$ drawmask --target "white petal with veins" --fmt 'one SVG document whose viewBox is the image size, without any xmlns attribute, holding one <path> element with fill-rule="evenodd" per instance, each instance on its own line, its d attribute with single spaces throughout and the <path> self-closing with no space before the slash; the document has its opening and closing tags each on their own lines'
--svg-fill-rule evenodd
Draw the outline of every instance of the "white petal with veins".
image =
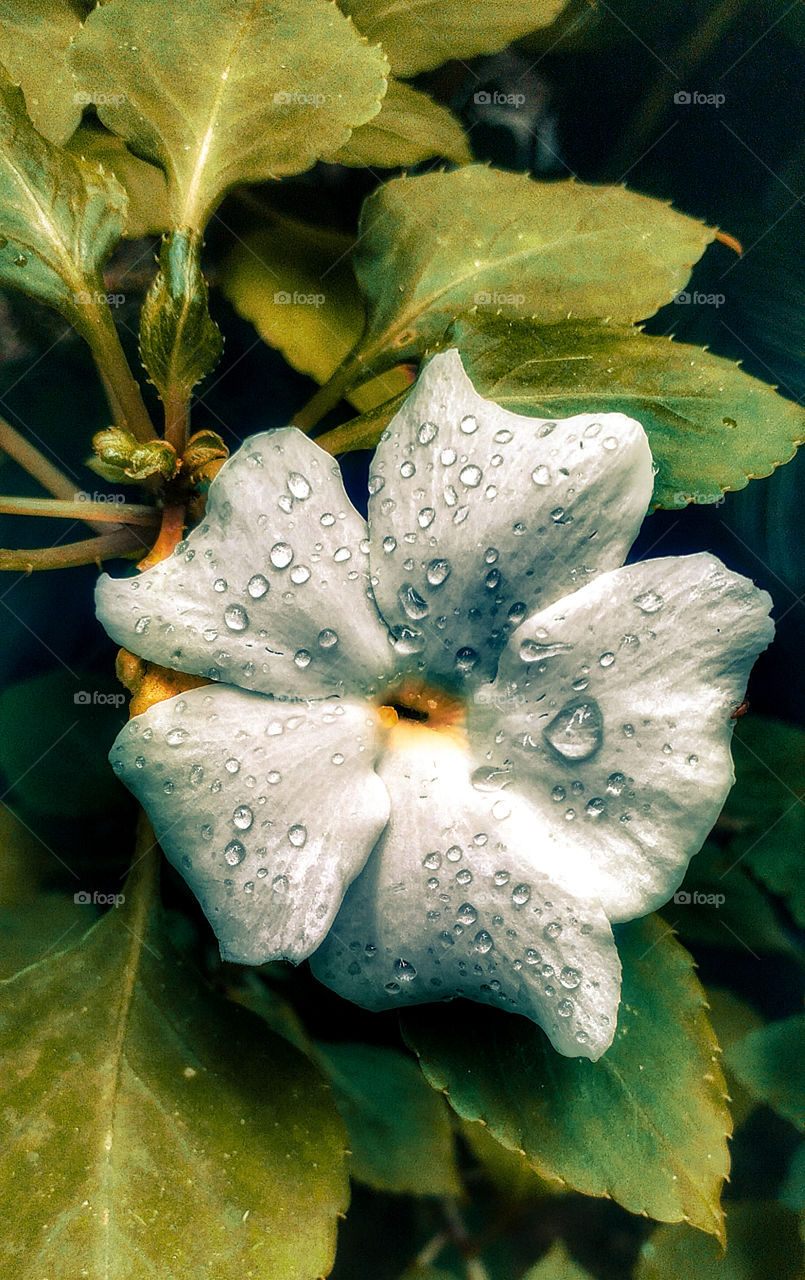
<svg viewBox="0 0 805 1280">
<path fill-rule="evenodd" d="M 339 468 L 331 457 L 294 428 L 253 435 L 224 466 L 211 486 L 205 520 L 170 557 L 139 576 L 116 581 L 103 574 L 96 589 L 97 613 L 114 641 L 164 666 L 281 697 L 322 697 L 334 692 L 370 690 L 390 663 L 388 637 L 369 591 L 367 527 L 345 494 Z"/>
<path fill-rule="evenodd" d="M 550 421 L 513 414 L 477 394 L 454 350 L 432 357 L 381 441 L 371 467 L 369 513 L 372 575 L 378 604 L 387 622 L 403 635 L 403 653 L 412 653 L 414 668 L 461 683 L 489 679 L 507 636 L 527 615 L 588 581 L 591 576 L 622 563 L 648 507 L 653 485 L 650 448 L 641 424 L 620 414 L 585 415 Z"/>
<path fill-rule="evenodd" d="M 558 1050 L 570 1056 L 599 1057 L 613 1040 L 620 989 L 620 964 L 607 917 L 584 885 L 585 860 L 567 856 L 561 845 L 540 837 L 540 817 L 526 803 L 504 791 L 480 791 L 471 783 L 472 763 L 466 751 L 442 733 L 400 725 L 377 769 L 391 797 L 391 818 L 365 870 L 353 884 L 326 940 L 310 961 L 315 975 L 339 994 L 368 1009 L 380 1009 L 463 996 L 525 1015 L 543 1027 Z"/>
<path fill-rule="evenodd" d="M 282 958 L 299 962 L 318 946 L 328 930 L 349 884 L 362 868 L 387 819 L 389 804 L 385 788 L 373 769 L 377 746 L 374 723 L 364 706 L 336 699 L 306 704 L 277 704 L 262 696 L 235 689 L 206 686 L 155 705 L 123 728 L 110 755 L 114 769 L 146 808 L 162 848 L 193 890 L 217 935 L 223 958 L 251 965 Z"/>
<path fill-rule="evenodd" d="M 500 663 L 497 681 L 478 692 L 469 720 L 474 747 L 490 767 L 507 768 L 513 785 L 540 812 L 541 820 L 590 857 L 593 866 L 591 886 L 613 921 L 627 921 L 662 906 L 682 881 L 690 857 L 699 850 L 732 785 L 731 712 L 742 699 L 753 662 L 773 637 L 769 596 L 707 553 L 641 562 L 610 572 L 525 622 L 512 637 Z"/>
</svg>

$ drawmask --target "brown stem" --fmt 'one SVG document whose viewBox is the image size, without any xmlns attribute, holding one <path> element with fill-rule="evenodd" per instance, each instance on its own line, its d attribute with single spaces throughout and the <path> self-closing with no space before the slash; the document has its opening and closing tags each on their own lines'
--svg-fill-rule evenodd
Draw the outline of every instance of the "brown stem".
<svg viewBox="0 0 805 1280">
<path fill-rule="evenodd" d="M 0 449 L 37 480 L 40 485 L 60 500 L 69 501 L 74 500 L 77 492 L 76 485 L 56 465 L 51 462 L 29 441 L 6 421 L 0 418 Z M 98 533 L 106 532 L 102 526 L 87 519 L 87 514 L 82 514 L 82 518 Z"/>
<path fill-rule="evenodd" d="M 167 398 L 164 405 L 165 419 L 164 439 L 173 446 L 180 459 L 186 451 L 189 435 L 190 416 L 189 409 L 189 402 L 186 397 L 178 396 Z"/>
<path fill-rule="evenodd" d="M 112 523 L 148 527 L 160 524 L 160 513 L 156 508 L 140 504 L 94 501 L 69 501 L 0 495 L 0 514 L 22 515 L 84 520 L 93 525 Z M 93 519 L 88 519 L 90 512 Z"/>
<path fill-rule="evenodd" d="M 99 303 L 90 310 L 80 331 L 88 342 L 104 385 L 116 425 L 131 432 L 140 442 L 147 442 L 157 437 L 145 406 L 139 385 L 134 377 L 124 352 L 108 305 Z"/>
<path fill-rule="evenodd" d="M 626 131 L 603 174 L 618 182 L 639 162 L 654 137 L 673 98 L 675 88 L 689 80 L 691 74 L 704 60 L 718 41 L 748 6 L 751 0 L 722 0 L 699 25 L 685 37 L 669 60 L 671 65 L 660 74 L 647 93 L 637 111 L 628 123 Z"/>
<path fill-rule="evenodd" d="M 148 554 L 138 565 L 139 571 L 145 571 L 169 556 L 181 540 L 183 535 L 186 511 L 184 502 L 168 502 L 163 509 L 161 526 L 158 537 Z"/>
<path fill-rule="evenodd" d="M 73 567 L 93 563 L 100 564 L 104 559 L 134 555 L 142 552 L 148 545 L 142 533 L 128 527 L 101 536 L 56 547 L 13 550 L 0 549 L 0 570 L 5 570 L 29 573 L 34 571 Z"/>
</svg>

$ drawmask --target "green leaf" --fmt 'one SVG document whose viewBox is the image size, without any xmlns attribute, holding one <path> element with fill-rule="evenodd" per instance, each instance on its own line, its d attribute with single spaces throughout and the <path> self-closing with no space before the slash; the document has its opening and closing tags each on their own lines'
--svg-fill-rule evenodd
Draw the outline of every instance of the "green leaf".
<svg viewBox="0 0 805 1280">
<path fill-rule="evenodd" d="M 415 7 L 407 6 L 402 12 L 395 0 L 339 0 L 341 9 L 352 16 L 360 31 L 371 40 L 382 43 L 396 74 L 411 76 L 453 59 L 468 59 L 480 54 L 497 52 L 526 34 L 553 21 L 563 8 L 566 0 L 419 0 Z"/>
<path fill-rule="evenodd" d="M 0 69 L 0 284 L 23 292 L 59 310 L 85 337 L 91 331 L 99 305 L 106 304 L 101 268 L 120 238 L 125 219 L 126 194 L 114 178 L 95 166 L 50 144 L 35 131 L 27 118 L 21 92 L 12 86 Z"/>
<path fill-rule="evenodd" d="M 550 325 L 486 315 L 462 317 L 447 331 L 442 345 L 459 347 L 468 373 L 482 393 L 515 412 L 549 417 L 594 412 L 621 412 L 640 421 L 648 435 L 657 472 L 653 500 L 656 506 L 679 508 L 691 501 L 718 502 L 723 491 L 738 489 L 790 459 L 805 435 L 805 412 L 801 406 L 777 395 L 771 387 L 749 376 L 734 363 L 699 348 L 602 322 L 569 321 Z"/>
<path fill-rule="evenodd" d="M 726 1059 L 727 1052 L 733 1045 L 751 1032 L 763 1025 L 760 1017 L 752 1008 L 733 993 L 727 990 L 707 988 L 709 1014 L 718 1042 L 725 1057 L 724 1068 L 730 1099 L 730 1111 L 736 1128 L 756 1106 L 755 1101 L 729 1068 L 729 1063 Z"/>
<path fill-rule="evenodd" d="M 121 139 L 99 127 L 80 126 L 67 145 L 67 150 L 86 159 L 96 168 L 101 167 L 115 178 L 127 193 L 128 199 L 123 234 L 131 240 L 163 233 L 169 228 L 166 185 L 164 172 L 156 166 L 140 159 L 129 150 Z"/>
<path fill-rule="evenodd" d="M 77 902 L 65 894 L 43 893 L 29 901 L 17 903 L 13 906 L 0 906 L 0 979 L 10 978 L 24 969 L 78 941 L 94 923 L 99 912 L 92 903 Z"/>
<path fill-rule="evenodd" d="M 0 1088 L 10 1131 L 1 1164 L 6 1231 L 2 1249 L 4 1273 L 21 1280 L 73 1275 L 95 1280 L 148 1276 L 155 1280 L 242 1280 L 247 1276 L 285 1280 L 312 1280 L 326 1273 L 333 1258 L 337 1214 L 346 1208 L 345 1134 L 327 1085 L 310 1062 L 243 1008 L 213 997 L 195 973 L 171 951 L 149 884 L 151 859 L 147 854 L 125 886 L 126 904 L 107 913 L 80 945 L 20 974 L 2 987 L 3 1009 L 0 1037 L 6 1065 Z"/>
<path fill-rule="evenodd" d="M 505 1147 L 493 1136 L 485 1125 L 479 1122 L 461 1121 L 459 1131 L 475 1157 L 478 1161 L 500 1197 L 508 1203 L 527 1203 L 552 1195 L 562 1194 L 565 1189 L 564 1183 L 548 1182 L 533 1170 L 522 1153 Z"/>
<path fill-rule="evenodd" d="M 644 1245 L 635 1272 L 635 1280 L 767 1280 L 800 1280 L 803 1253 L 802 1244 L 798 1237 L 795 1215 L 778 1204 L 731 1202 L 728 1207 L 726 1253 L 711 1240 L 684 1227 L 663 1227 L 654 1232 Z"/>
<path fill-rule="evenodd" d="M 281 351 L 292 367 L 325 383 L 360 337 L 366 316 L 351 264 L 353 238 L 327 228 L 314 226 L 286 216 L 272 213 L 266 226 L 238 241 L 222 265 L 220 284 L 229 301 L 241 316 L 250 321 L 264 340 Z M 360 410 L 387 399 L 409 385 L 408 375 L 392 370 L 358 388 L 350 397 Z"/>
<path fill-rule="evenodd" d="M 769 1105 L 803 1132 L 805 1132 L 805 1014 L 798 1014 L 783 1020 L 769 1024 L 751 1033 L 728 1049 L 725 1056 L 728 1065 L 747 1090 L 759 1101 Z"/>
<path fill-rule="evenodd" d="M 618 942 L 624 969 L 622 996 L 614 1044 L 597 1063 L 557 1055 L 539 1028 L 516 1016 L 460 1003 L 405 1012 L 404 1032 L 432 1086 L 445 1092 L 457 1113 L 468 1120 L 485 1120 L 493 1136 L 505 1146 L 522 1152 L 541 1176 L 562 1180 L 583 1194 L 612 1197 L 633 1213 L 644 1213 L 663 1221 L 683 1221 L 723 1238 L 720 1188 L 728 1169 L 726 1137 L 730 1125 L 715 1039 L 705 1013 L 705 1000 L 690 959 L 661 921 L 653 916 L 618 929 Z"/>
<path fill-rule="evenodd" d="M 165 168 L 172 226 L 201 231 L 225 193 L 235 185 L 299 173 L 346 142 L 352 130 L 375 116 L 386 87 L 387 62 L 381 50 L 368 45 L 329 0 L 186 0 L 167 14 L 162 0 L 131 0 L 96 7 L 74 42 L 71 58 L 80 85 L 92 94 L 101 120 L 139 155 Z"/>
<path fill-rule="evenodd" d="M 367 302 L 367 326 L 349 373 L 353 376 L 364 365 L 379 369 L 420 354 L 440 337 L 455 315 L 474 306 L 523 316 L 535 311 L 543 323 L 575 318 L 609 317 L 613 322 L 644 319 L 676 295 L 714 234 L 712 229 L 671 209 L 668 205 L 618 186 L 592 187 L 573 182 L 535 182 L 523 175 L 472 165 L 457 170 L 393 179 L 364 201 L 354 268 Z"/>
<path fill-rule="evenodd" d="M 16 85 L 21 86 L 28 114 L 39 132 L 55 144 L 63 145 L 76 129 L 81 119 L 84 102 L 65 59 L 71 40 L 80 29 L 83 12 L 82 5 L 67 0 L 0 0 L 0 62 Z"/>
<path fill-rule="evenodd" d="M 219 329 L 209 314 L 207 286 L 200 267 L 202 234 L 183 229 L 170 232 L 163 240 L 160 252 L 160 270 L 144 302 L 140 320 L 140 352 L 144 367 L 164 402 L 188 399 L 193 388 L 214 368 L 222 352 L 223 339 Z"/>
<path fill-rule="evenodd" d="M 721 822 L 734 833 L 730 846 L 735 858 L 774 892 L 782 897 L 798 924 L 805 927 L 805 878 L 802 874 L 805 843 L 805 731 L 765 717 L 751 715 L 739 722 L 733 742 L 733 753 L 737 780 L 724 809 Z"/>
<path fill-rule="evenodd" d="M 590 1273 L 574 1261 L 568 1254 L 563 1244 L 557 1241 L 540 1261 L 526 1273 L 523 1280 L 591 1280 Z"/>
<path fill-rule="evenodd" d="M 780 924 L 777 911 L 767 892 L 748 874 L 745 862 L 736 851 L 732 839 L 723 845 L 710 838 L 692 860 L 681 889 L 682 893 L 689 895 L 689 900 L 682 901 L 678 892 L 663 910 L 663 914 L 686 946 L 693 943 L 752 952 L 776 952 L 796 957 L 798 953 L 792 940 Z M 718 832 L 720 840 L 724 835 L 722 817 Z"/>
<path fill-rule="evenodd" d="M 422 1196 L 458 1196 L 462 1191 L 454 1156 L 452 1126 L 442 1098 L 428 1086 L 416 1064 L 394 1049 L 369 1044 L 317 1044 L 316 1055 L 332 1084 L 336 1102 L 349 1130 L 352 1176 L 378 1190 Z"/>
<path fill-rule="evenodd" d="M 94 673 L 58 669 L 16 683 L 0 693 L 0 767 L 11 795 L 31 814 L 74 817 L 106 811 L 126 801 L 126 793 L 113 775 L 107 760 L 108 746 L 125 721 L 123 690 L 114 679 L 101 677 Z"/>
<path fill-rule="evenodd" d="M 411 166 L 435 156 L 460 164 L 470 163 L 472 157 L 466 133 L 457 117 L 446 107 L 436 102 L 425 93 L 399 80 L 391 78 L 378 115 L 355 131 L 350 140 L 328 159 L 334 162 L 353 167 L 393 168 Z"/>
</svg>

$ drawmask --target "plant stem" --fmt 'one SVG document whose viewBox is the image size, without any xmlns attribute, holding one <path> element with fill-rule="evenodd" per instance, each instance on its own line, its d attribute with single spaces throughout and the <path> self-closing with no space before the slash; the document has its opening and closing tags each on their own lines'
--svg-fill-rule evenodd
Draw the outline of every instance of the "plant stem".
<svg viewBox="0 0 805 1280">
<path fill-rule="evenodd" d="M 165 423 L 164 439 L 174 447 L 179 458 L 185 453 L 188 441 L 190 420 L 189 401 L 186 397 L 178 396 L 167 398 L 164 405 Z"/>
<path fill-rule="evenodd" d="M 185 502 L 172 502 L 166 501 L 162 515 L 162 521 L 158 537 L 147 556 L 138 564 L 139 571 L 145 571 L 169 556 L 181 540 L 183 533 L 186 514 Z"/>
<path fill-rule="evenodd" d="M 108 304 L 97 304 L 91 310 L 81 330 L 90 347 L 105 388 L 116 425 L 131 432 L 139 441 L 146 442 L 157 437 L 145 406 L 140 388 L 132 373 L 124 352 Z"/>
<path fill-rule="evenodd" d="M 143 534 L 129 526 L 97 537 L 56 547 L 12 550 L 0 549 L 0 570 L 5 570 L 29 573 L 33 571 L 73 567 L 94 563 L 100 564 L 103 559 L 140 554 L 148 546 Z"/>
<path fill-rule="evenodd" d="M 362 371 L 363 361 L 349 359 L 340 366 L 329 380 L 317 390 L 311 398 L 297 413 L 292 421 L 292 425 L 307 434 L 320 422 L 322 418 L 344 398 L 345 393 L 362 380 L 371 376 L 371 369 Z"/>
<path fill-rule="evenodd" d="M 24 515 L 84 520 L 94 524 L 116 523 L 137 526 L 149 527 L 160 524 L 160 512 L 154 507 L 138 504 L 95 501 L 72 501 L 0 495 L 0 514 Z M 88 520 L 88 513 L 92 514 L 92 520 Z"/>
<path fill-rule="evenodd" d="M 56 497 L 63 500 L 73 500 L 77 491 L 75 483 L 47 458 L 19 432 L 4 420 L 0 418 L 0 449 L 31 475 L 48 491 Z"/>
</svg>

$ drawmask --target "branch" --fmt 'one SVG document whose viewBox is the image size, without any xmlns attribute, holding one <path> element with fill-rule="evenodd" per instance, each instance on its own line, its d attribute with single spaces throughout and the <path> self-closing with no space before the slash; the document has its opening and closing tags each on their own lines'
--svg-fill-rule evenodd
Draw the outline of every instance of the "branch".
<svg viewBox="0 0 805 1280">
<path fill-rule="evenodd" d="M 44 488 L 58 499 L 68 501 L 74 500 L 77 491 L 75 483 L 47 458 L 19 432 L 6 421 L 0 417 L 0 449 L 10 457 Z M 103 526 L 87 521 L 96 532 L 104 533 Z"/>
<path fill-rule="evenodd" d="M 97 537 L 56 547 L 12 550 L 0 549 L 0 569 L 28 573 L 35 571 L 79 566 L 92 563 L 100 564 L 103 559 L 142 554 L 148 545 L 143 533 L 128 527 Z"/>
<path fill-rule="evenodd" d="M 24 515 L 84 520 L 92 524 L 120 523 L 134 526 L 151 527 L 160 524 L 160 511 L 148 505 L 87 500 L 83 501 L 48 499 L 0 495 L 0 514 Z M 92 512 L 92 520 L 88 519 L 88 512 Z"/>
</svg>

